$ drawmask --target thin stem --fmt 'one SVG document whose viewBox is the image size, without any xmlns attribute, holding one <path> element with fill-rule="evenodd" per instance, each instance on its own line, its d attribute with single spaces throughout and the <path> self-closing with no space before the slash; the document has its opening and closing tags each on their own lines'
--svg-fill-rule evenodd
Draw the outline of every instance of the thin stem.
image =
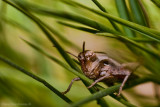
<svg viewBox="0 0 160 107">
<path fill-rule="evenodd" d="M 0 55 L 0 60 L 4 62 L 14 68 L 18 70 L 26 75 L 27 75 L 32 78 L 41 83 L 46 87 L 56 94 L 61 98 L 68 103 L 71 103 L 72 102 L 69 98 L 65 96 L 60 92 L 56 89 L 50 84 L 43 79 L 28 71 L 21 67 L 10 61 L 6 59 L 1 56 Z"/>
<path fill-rule="evenodd" d="M 104 7 L 96 0 L 92 0 L 98 8 L 102 11 L 106 13 L 108 13 Z M 111 23 L 115 30 L 119 31 L 120 33 L 120 29 L 119 28 L 112 20 L 108 19 L 110 23 Z"/>
</svg>

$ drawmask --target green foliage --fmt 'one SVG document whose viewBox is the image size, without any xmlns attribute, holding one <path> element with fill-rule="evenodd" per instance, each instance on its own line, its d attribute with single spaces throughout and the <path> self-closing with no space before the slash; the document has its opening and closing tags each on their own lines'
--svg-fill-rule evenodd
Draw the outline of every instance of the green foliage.
<svg viewBox="0 0 160 107">
<path fill-rule="evenodd" d="M 115 4 L 111 2 L 112 7 L 115 7 L 119 16 L 115 16 L 106 9 L 109 2 L 105 4 L 97 0 L 84 1 L 82 0 L 78 1 L 74 0 L 53 0 L 55 1 L 46 0 L 51 3 L 44 2 L 46 3 L 41 2 L 22 0 L 0 0 L 0 12 L 4 14 L 0 14 L 0 65 L 0 88 L 0 94 L 3 93 L 0 97 L 0 105 L 4 106 L 4 104 L 16 104 L 16 106 L 23 106 L 21 104 L 25 104 L 28 99 L 31 103 L 31 106 L 55 106 L 65 106 L 69 104 L 70 107 L 75 107 L 86 104 L 95 100 L 98 104 L 90 103 L 88 104 L 96 106 L 99 105 L 103 107 L 111 106 L 112 107 L 119 105 L 124 106 L 159 106 L 160 99 L 159 94 L 155 89 L 155 94 L 152 99 L 158 102 L 154 102 L 142 103 L 150 99 L 145 95 L 142 102 L 137 100 L 143 97 L 142 95 L 138 95 L 138 93 L 134 92 L 133 87 L 148 82 L 155 83 L 153 84 L 160 84 L 160 53 L 159 55 L 160 47 L 160 35 L 159 28 L 153 27 L 155 23 L 160 24 L 160 19 L 157 20 L 155 17 L 149 17 L 149 14 L 154 15 L 154 14 L 147 11 L 147 5 L 154 4 L 152 8 L 156 8 L 159 12 L 159 0 L 150 0 L 153 2 L 144 2 L 140 0 L 115 0 Z M 87 38 L 96 38 L 96 43 L 101 42 L 101 38 L 107 42 L 111 42 L 114 44 L 121 44 L 116 46 L 109 44 L 108 48 L 112 48 L 124 51 L 126 59 L 130 58 L 141 63 L 141 66 L 139 72 L 135 72 L 138 76 L 138 78 L 129 81 L 129 83 L 125 85 L 124 90 L 129 88 L 129 92 L 118 97 L 114 94 L 120 88 L 120 83 L 110 87 L 106 87 L 102 85 L 97 84 L 90 89 L 85 88 L 93 82 L 93 81 L 88 78 L 81 72 L 79 64 L 67 54 L 66 50 L 76 51 L 81 52 L 81 46 L 75 41 L 87 40 L 80 36 L 76 36 L 83 32 Z M 66 96 L 61 94 L 62 88 L 66 89 L 73 75 L 81 78 L 84 85 L 77 86 L 77 90 L 68 92 L 71 94 Z M 46 87 L 52 91 L 55 95 L 45 90 L 44 94 L 49 95 L 50 93 L 51 97 L 47 97 L 48 100 L 44 100 L 43 94 L 40 94 L 44 87 Z M 20 43 L 14 42 L 20 38 L 16 38 L 17 34 L 18 31 L 22 35 L 26 35 L 29 37 L 23 37 Z M 17 98 L 15 88 L 17 88 L 24 97 L 22 100 L 18 94 Z M 37 94 L 27 90 L 29 85 L 36 90 Z M 40 87 L 36 84 L 31 82 L 36 81 L 45 85 Z M 21 74 L 16 73 L 15 69 L 25 74 L 21 77 Z M 28 84 L 24 86 L 22 85 L 23 81 L 27 81 Z M 12 13 L 18 14 L 16 17 L 12 17 Z M 111 56 L 108 52 L 108 55 L 116 59 L 116 55 Z M 155 22 L 151 22 L 151 18 L 155 18 Z M 118 60 L 123 60 L 120 54 Z M 14 76 L 20 78 L 19 80 L 15 80 Z M 51 100 L 58 100 L 61 99 L 58 103 Z M 34 79 L 29 78 L 25 79 L 25 75 Z M 19 16 L 23 17 L 21 22 Z M 67 33 L 67 29 L 72 33 Z M 69 78 L 66 83 L 65 78 Z M 89 6 L 90 2 L 94 5 Z M 125 49 L 123 49 L 122 43 L 124 45 Z M 17 86 L 15 82 L 20 83 Z M 84 95 L 83 89 L 86 89 Z M 15 103 L 20 100 L 21 103 Z M 88 35 L 92 35 L 92 37 L 86 36 Z M 59 57 L 55 57 L 55 55 L 59 55 Z M 50 61 L 54 61 L 53 65 Z M 13 100 L 15 96 L 17 100 Z M 38 96 L 38 100 L 34 98 Z M 154 88 L 159 88 L 157 85 Z M 11 87 L 11 92 L 8 91 Z M 21 46 L 23 44 L 21 48 L 16 48 Z M 8 64 L 9 66 L 5 65 L 4 63 Z M 44 34 L 44 37 L 40 36 Z M 25 70 L 27 69 L 33 69 L 31 70 Z M 32 55 L 30 55 L 32 51 Z M 64 72 L 69 71 L 71 72 Z"/>
</svg>

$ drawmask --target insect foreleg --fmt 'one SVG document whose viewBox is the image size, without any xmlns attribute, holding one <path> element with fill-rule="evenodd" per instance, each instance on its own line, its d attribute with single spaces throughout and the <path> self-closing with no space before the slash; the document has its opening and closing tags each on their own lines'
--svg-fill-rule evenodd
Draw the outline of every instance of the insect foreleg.
<svg viewBox="0 0 160 107">
<path fill-rule="evenodd" d="M 91 88 L 92 87 L 97 83 L 111 76 L 109 75 L 111 74 L 107 73 L 105 75 L 99 78 L 92 83 L 88 88 Z"/>
<path fill-rule="evenodd" d="M 71 88 L 73 83 L 75 82 L 73 81 L 77 81 L 82 80 L 78 77 L 77 77 L 73 79 L 72 80 L 68 87 L 66 91 L 62 92 L 62 94 L 65 94 L 69 92 Z"/>
<path fill-rule="evenodd" d="M 117 95 L 118 97 L 121 93 L 122 89 L 124 86 L 130 75 L 129 73 L 128 75 L 126 75 L 119 89 L 119 91 Z"/>
</svg>

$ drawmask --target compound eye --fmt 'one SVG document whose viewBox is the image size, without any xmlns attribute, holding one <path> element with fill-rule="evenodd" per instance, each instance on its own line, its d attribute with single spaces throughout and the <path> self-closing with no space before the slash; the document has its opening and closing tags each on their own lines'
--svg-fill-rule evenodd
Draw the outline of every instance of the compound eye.
<svg viewBox="0 0 160 107">
<path fill-rule="evenodd" d="M 109 65 L 109 63 L 110 62 L 106 61 L 105 60 L 104 65 Z"/>
</svg>

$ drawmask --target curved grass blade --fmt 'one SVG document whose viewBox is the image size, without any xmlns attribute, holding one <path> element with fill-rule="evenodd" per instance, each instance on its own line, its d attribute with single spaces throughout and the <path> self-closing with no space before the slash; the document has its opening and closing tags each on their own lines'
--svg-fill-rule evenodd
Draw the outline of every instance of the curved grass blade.
<svg viewBox="0 0 160 107">
<path fill-rule="evenodd" d="M 19 66 L 12 62 L 6 59 L 1 56 L 0 55 L 0 60 L 4 62 L 14 68 L 18 70 L 26 75 L 27 75 L 32 78 L 41 83 L 46 87 L 56 94 L 61 98 L 68 103 L 71 103 L 72 102 L 69 98 L 65 96 L 55 88 L 43 79 L 32 73 Z"/>
<path fill-rule="evenodd" d="M 63 25 L 66 26 L 79 30 L 92 33 L 98 33 L 100 31 L 97 30 L 88 28 L 75 25 L 64 22 L 60 21 L 58 21 L 58 23 Z"/>
<path fill-rule="evenodd" d="M 124 36 L 118 35 L 114 35 L 116 36 L 123 40 L 128 41 L 126 42 L 130 43 L 138 48 L 142 49 L 144 51 L 157 58 L 160 58 L 160 56 L 158 52 L 156 50 L 155 52 L 150 50 L 151 49 L 146 48 L 143 46 L 128 38 Z M 105 33 L 107 34 L 103 33 L 96 33 L 99 35 L 103 35 L 104 36 L 109 34 Z"/>
<path fill-rule="evenodd" d="M 138 3 L 141 8 L 142 12 L 144 16 L 144 19 L 146 23 L 146 26 L 149 27 L 151 26 L 151 23 L 147 12 L 141 0 L 138 0 Z"/>
<path fill-rule="evenodd" d="M 41 23 L 42 21 L 30 13 L 25 11 L 11 2 L 7 0 L 2 0 L 12 6 L 24 14 L 28 17 L 40 27 L 40 28 L 46 36 L 57 49 L 69 65 L 73 68 L 79 71 L 81 70 L 76 66 L 76 64 L 74 62 L 64 50 L 60 45 L 55 39 Z"/>
<path fill-rule="evenodd" d="M 101 98 L 108 95 L 113 93 L 119 89 L 120 85 L 121 84 L 110 87 L 106 89 L 100 90 L 100 91 L 96 93 L 91 95 L 92 96 L 89 96 L 86 98 L 77 102 L 76 102 L 69 106 L 70 107 L 75 107 L 80 106 L 91 101 L 95 100 L 99 98 Z M 134 107 L 136 106 L 131 106 Z"/>
<path fill-rule="evenodd" d="M 116 85 L 115 85 L 111 87 L 101 90 L 98 92 L 92 95 L 87 97 L 87 98 L 81 100 L 70 105 L 69 107 L 75 107 L 81 105 L 82 105 L 89 102 L 98 99 L 96 98 L 101 98 L 105 96 L 109 95 L 115 92 L 119 89 L 120 85 L 120 84 Z M 124 89 L 127 89 L 143 83 L 149 82 L 150 81 L 160 84 L 160 80 L 159 80 L 158 76 L 152 75 L 148 75 L 142 78 L 137 79 L 130 81 L 130 83 L 125 85 Z M 129 107 L 137 107 L 134 105 L 129 103 L 124 100 L 123 100 L 118 97 L 116 97 L 117 100 L 125 103 L 122 103 L 126 105 Z M 156 78 L 153 78 L 154 77 Z"/>
<path fill-rule="evenodd" d="M 132 13 L 134 20 L 135 23 L 145 26 L 147 25 L 146 22 L 146 21 L 143 14 L 140 6 L 138 0 L 137 1 L 135 0 L 129 0 L 130 7 L 132 11 Z"/>
<path fill-rule="evenodd" d="M 139 32 L 145 36 L 146 36 L 152 39 L 158 41 L 156 42 L 160 42 L 160 32 L 156 31 L 146 27 L 136 24 L 132 22 L 128 21 L 125 20 L 114 16 L 107 13 L 104 13 L 100 11 L 98 11 L 94 9 L 90 8 L 86 6 L 71 0 L 70 1 L 62 0 L 64 2 L 68 4 L 68 3 L 71 4 L 71 3 L 77 6 L 88 10 L 92 12 L 108 19 L 110 19 L 116 22 L 126 26 L 134 30 Z M 157 34 L 159 35 L 156 35 Z"/>
<path fill-rule="evenodd" d="M 99 9 L 104 12 L 107 13 L 106 9 L 96 0 L 92 0 Z M 111 23 L 115 30 L 119 31 L 120 32 L 121 32 L 119 28 L 112 20 L 108 19 L 110 23 Z"/>
<path fill-rule="evenodd" d="M 160 1 L 158 0 L 151 0 L 156 6 L 160 8 Z"/>
<path fill-rule="evenodd" d="M 116 6 L 119 14 L 121 18 L 122 18 L 126 20 L 130 20 L 128 10 L 126 5 L 126 1 L 122 0 L 115 0 Z M 126 35 L 129 37 L 134 37 L 134 35 L 133 31 L 126 27 L 123 27 Z"/>
<path fill-rule="evenodd" d="M 45 27 L 51 31 L 51 33 L 52 33 L 56 36 L 62 41 L 69 46 L 70 46 L 79 51 L 80 51 L 80 48 L 75 44 L 66 38 L 65 37 L 64 35 L 49 25 L 42 21 L 40 21 L 41 24 L 45 26 Z M 20 26 L 23 28 L 24 28 L 22 25 Z M 22 8 L 24 7 L 22 6 L 21 6 Z M 12 23 L 11 20 L 10 23 Z M 20 25 L 19 23 L 18 25 Z M 24 30 L 26 30 L 25 28 Z"/>
<path fill-rule="evenodd" d="M 78 22 L 78 23 L 86 25 L 98 30 L 102 31 L 103 32 L 108 32 L 116 34 L 120 34 L 120 32 L 114 30 L 108 27 L 107 27 L 104 25 L 100 23 L 93 20 L 89 19 L 85 17 L 80 16 L 75 14 L 61 11 L 56 11 L 50 10 L 50 9 L 35 5 L 27 3 L 25 5 L 21 2 L 18 2 L 25 8 L 27 5 L 27 10 L 30 10 L 31 12 L 35 12 L 39 14 L 46 15 L 54 17 L 56 17 L 69 20 L 71 21 Z"/>
</svg>

